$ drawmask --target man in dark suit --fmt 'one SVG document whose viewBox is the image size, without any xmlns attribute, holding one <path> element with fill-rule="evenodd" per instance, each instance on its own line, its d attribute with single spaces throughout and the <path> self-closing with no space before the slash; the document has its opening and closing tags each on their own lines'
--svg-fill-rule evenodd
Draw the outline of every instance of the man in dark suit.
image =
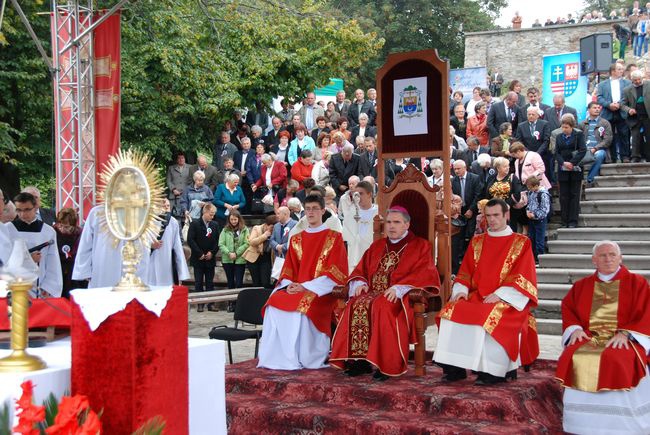
<svg viewBox="0 0 650 435">
<path fill-rule="evenodd" d="M 249 212 L 250 208 L 250 204 L 252 204 L 252 195 L 251 184 L 248 179 L 246 171 L 247 163 L 248 159 L 255 159 L 255 153 L 251 149 L 251 139 L 247 137 L 243 137 L 241 143 L 242 148 L 235 152 L 233 159 L 233 165 L 240 173 L 240 184 L 246 199 L 246 204 L 240 212 L 245 214 Z"/>
<path fill-rule="evenodd" d="M 514 131 L 516 131 L 518 119 L 519 106 L 517 106 L 518 96 L 516 92 L 510 90 L 503 101 L 493 104 L 489 111 L 487 123 L 490 134 L 490 139 L 499 136 L 499 127 L 505 122 L 511 122 Z"/>
<path fill-rule="evenodd" d="M 640 162 L 642 158 L 650 162 L 650 82 L 643 82 L 644 74 L 641 70 L 636 70 L 631 73 L 632 85 L 625 88 L 623 92 L 624 96 L 621 105 L 621 111 L 627 113 L 627 121 L 632 133 L 632 141 L 631 160 L 633 163 Z"/>
<path fill-rule="evenodd" d="M 453 166 L 455 175 L 452 181 L 452 190 L 453 194 L 460 196 L 462 200 L 461 216 L 465 219 L 466 225 L 461 227 L 461 231 L 452 237 L 452 272 L 457 273 L 460 262 L 462 259 L 469 241 L 474 234 L 476 222 L 476 217 L 478 213 L 478 202 L 482 188 L 481 182 L 479 176 L 467 171 L 466 163 L 462 160 L 455 160 Z"/>
<path fill-rule="evenodd" d="M 527 91 L 528 104 L 524 105 L 520 110 L 519 115 L 519 120 L 527 119 L 527 111 L 528 107 L 533 107 L 537 108 L 539 115 L 539 119 L 544 119 L 546 110 L 551 107 L 539 101 L 539 90 L 535 87 L 530 87 Z"/>
<path fill-rule="evenodd" d="M 348 117 L 348 113 L 350 104 L 345 102 L 345 98 L 346 96 L 345 91 L 341 90 L 336 93 L 335 110 L 341 117 Z"/>
<path fill-rule="evenodd" d="M 41 196 L 39 189 L 34 186 L 29 186 L 24 188 L 21 193 L 27 193 L 31 194 L 34 198 L 36 202 L 36 218 L 46 224 L 52 226 L 56 221 L 56 213 L 53 209 L 49 208 L 42 207 Z"/>
<path fill-rule="evenodd" d="M 246 124 L 251 128 L 255 125 L 259 125 L 264 132 L 268 127 L 268 119 L 269 115 L 264 109 L 263 104 L 259 102 L 255 102 L 255 110 L 249 110 L 246 116 Z"/>
<path fill-rule="evenodd" d="M 611 152 L 612 160 L 620 159 L 624 163 L 629 163 L 630 159 L 630 142 L 629 137 L 630 133 L 629 128 L 626 122 L 627 112 L 621 110 L 621 102 L 623 98 L 623 92 L 626 87 L 631 85 L 631 82 L 623 77 L 625 67 L 617 62 L 611 65 L 609 70 L 610 78 L 600 83 L 597 89 L 597 102 L 602 106 L 601 117 L 610 122 L 614 135 L 614 139 L 611 146 Z"/>
<path fill-rule="evenodd" d="M 353 148 L 351 144 L 345 144 L 341 152 L 332 156 L 329 167 L 330 183 L 333 188 L 339 197 L 349 189 L 348 182 L 347 180 L 353 175 L 359 175 L 360 167 L 360 156 L 353 153 Z"/>
<path fill-rule="evenodd" d="M 498 97 L 500 96 L 502 86 L 504 82 L 504 77 L 502 73 L 500 73 L 499 69 L 495 67 L 493 72 L 490 76 L 490 90 L 493 96 Z"/>
<path fill-rule="evenodd" d="M 467 167 L 471 167 L 472 163 L 477 160 L 480 154 L 489 154 L 490 149 L 487 147 L 481 147 L 479 139 L 475 136 L 471 136 L 471 137 L 467 139 L 467 144 L 468 148 L 459 155 L 461 159 L 465 161 Z"/>
<path fill-rule="evenodd" d="M 355 94 L 356 100 L 350 104 L 348 111 L 348 119 L 351 127 L 359 124 L 359 114 L 364 113 L 368 115 L 368 125 L 375 125 L 376 112 L 371 102 L 364 99 L 364 91 L 361 89 L 356 89 Z"/>
<path fill-rule="evenodd" d="M 359 177 L 362 178 L 369 175 L 376 179 L 377 179 L 377 172 L 378 156 L 376 150 L 376 143 L 374 137 L 365 137 L 364 144 L 365 150 L 360 155 L 360 164 Z M 395 176 L 392 166 L 387 159 L 384 162 L 385 172 L 385 185 L 388 187 Z"/>
<path fill-rule="evenodd" d="M 196 171 L 200 170 L 205 176 L 205 185 L 209 186 L 213 192 L 216 188 L 217 184 L 221 184 L 220 183 L 218 175 L 218 170 L 213 166 L 208 164 L 205 156 L 199 156 L 197 159 L 197 164 L 190 167 L 189 172 L 190 182 L 188 185 L 192 183 L 193 175 Z"/>
<path fill-rule="evenodd" d="M 193 267 L 195 278 L 195 290 L 199 292 L 214 290 L 214 286 L 213 282 L 215 273 L 216 260 L 216 256 L 218 248 L 219 230 L 217 222 L 213 220 L 216 212 L 216 208 L 213 204 L 209 203 L 203 207 L 201 219 L 196 219 L 192 221 L 188 229 L 187 242 L 191 250 L 190 263 Z M 204 304 L 200 304 L 196 310 L 201 313 L 204 309 Z M 211 311 L 216 310 L 211 303 L 207 308 Z"/>
<path fill-rule="evenodd" d="M 556 129 L 560 128 L 561 124 L 561 119 L 563 115 L 569 113 L 573 115 L 577 121 L 577 113 L 576 109 L 565 105 L 565 97 L 561 94 L 556 94 L 553 98 L 554 106 L 549 108 L 545 111 L 544 120 L 549 123 L 549 129 L 551 133 Z"/>
<path fill-rule="evenodd" d="M 266 152 L 268 152 L 271 146 L 275 146 L 279 145 L 280 141 L 278 134 L 285 129 L 283 125 L 282 119 L 276 116 L 272 118 L 272 123 L 273 129 L 269 131 L 266 138 L 265 145 Z"/>
<path fill-rule="evenodd" d="M 219 143 L 214 146 L 212 164 L 219 170 L 223 169 L 223 159 L 226 157 L 232 158 L 237 150 L 238 149 L 234 144 L 230 142 L 231 138 L 230 133 L 226 131 L 221 132 Z"/>
<path fill-rule="evenodd" d="M 216 177 L 216 184 L 223 184 L 227 178 L 231 174 L 235 174 L 239 176 L 241 181 L 241 174 L 239 170 L 234 167 L 234 162 L 233 158 L 227 157 L 223 159 L 223 169 L 218 171 Z"/>
<path fill-rule="evenodd" d="M 546 121 L 539 119 L 539 112 L 537 108 L 533 106 L 529 106 L 526 113 L 527 122 L 520 122 L 515 134 L 515 140 L 522 142 L 529 151 L 533 151 L 539 153 L 543 158 L 548 155 L 548 149 L 550 138 L 550 131 L 548 123 Z"/>
</svg>

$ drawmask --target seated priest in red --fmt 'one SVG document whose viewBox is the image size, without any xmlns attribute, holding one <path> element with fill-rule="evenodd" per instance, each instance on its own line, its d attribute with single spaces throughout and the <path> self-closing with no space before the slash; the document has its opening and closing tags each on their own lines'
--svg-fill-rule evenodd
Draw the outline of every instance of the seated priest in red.
<svg viewBox="0 0 650 435">
<path fill-rule="evenodd" d="M 320 195 L 308 195 L 305 200 L 304 209 L 309 228 L 291 237 L 283 268 L 276 287 L 264 308 L 263 334 L 260 347 L 258 367 L 285 370 L 298 370 L 304 368 L 316 369 L 326 367 L 325 363 L 330 349 L 331 321 L 336 299 L 330 294 L 335 285 L 342 285 L 347 279 L 347 257 L 341 233 L 329 229 L 322 221 L 325 210 L 324 198 Z"/>
<path fill-rule="evenodd" d="M 595 273 L 576 282 L 562 301 L 563 343 L 565 348 L 558 361 L 556 376 L 565 387 L 563 400 L 564 404 L 563 425 L 564 431 L 579 434 L 650 434 L 650 382 L 647 369 L 647 358 L 650 347 L 650 286 L 643 276 L 631 272 L 623 266 L 620 248 L 614 241 L 602 241 L 594 244 L 592 261 L 596 268 Z"/>
<path fill-rule="evenodd" d="M 516 370 L 520 363 L 520 344 L 525 342 L 527 350 L 535 349 L 533 356 L 528 351 L 525 358 L 536 359 L 538 351 L 537 335 L 528 332 L 529 325 L 534 323 L 534 318 L 530 317 L 530 308 L 537 306 L 537 290 L 535 264 L 530 241 L 526 236 L 512 232 L 507 223 L 509 206 L 501 199 L 492 199 L 485 205 L 484 214 L 488 224 L 488 232 L 474 236 L 465 254 L 453 287 L 451 298 L 438 315 L 439 337 L 433 361 L 443 368 L 443 381 L 456 381 L 467 377 L 466 368 L 478 372 L 477 385 L 485 385 L 505 382 L 507 378 L 516 379 Z"/>
<path fill-rule="evenodd" d="M 421 288 L 438 291 L 440 284 L 439 275 L 434 263 L 431 244 L 426 240 L 416 236 L 409 230 L 410 216 L 406 209 L 400 206 L 393 206 L 387 212 L 384 224 L 386 237 L 372 243 L 348 279 L 350 299 L 341 317 L 333 339 L 330 364 L 345 371 L 345 375 L 354 376 L 373 372 L 371 365 L 376 368 L 373 378 L 383 381 L 390 376 L 398 376 L 406 373 L 409 351 L 409 343 L 416 344 L 416 339 L 413 310 L 409 303 L 407 294 L 413 288 Z"/>
</svg>

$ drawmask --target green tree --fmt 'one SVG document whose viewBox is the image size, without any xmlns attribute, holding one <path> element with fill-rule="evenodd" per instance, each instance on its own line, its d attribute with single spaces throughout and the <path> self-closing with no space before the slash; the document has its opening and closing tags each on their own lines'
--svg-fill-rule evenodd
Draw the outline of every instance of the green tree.
<svg viewBox="0 0 650 435">
<path fill-rule="evenodd" d="M 362 65 L 367 56 L 376 54 L 383 43 L 373 33 L 364 33 L 357 24 L 348 20 L 329 18 L 322 2 L 279 2 L 268 0 L 232 1 L 184 0 L 168 0 L 159 2 L 137 2 L 126 12 L 123 33 L 123 119 L 122 144 L 143 149 L 167 159 L 174 149 L 195 150 L 212 146 L 224 119 L 230 119 L 234 108 L 253 107 L 256 102 L 268 103 L 278 95 L 297 96 Z"/>
<path fill-rule="evenodd" d="M 437 49 L 441 57 L 449 59 L 452 68 L 462 67 L 464 59 L 464 32 L 470 32 L 488 30 L 495 28 L 494 21 L 499 12 L 506 4 L 505 0 L 351 0 L 344 2 L 337 0 L 330 0 L 331 7 L 338 11 L 336 16 L 343 15 L 355 18 L 364 31 L 372 31 L 386 41 L 378 55 L 370 58 L 361 68 L 349 71 L 347 78 L 351 87 L 367 88 L 374 84 L 376 70 L 384 63 L 387 56 L 392 53 L 433 48 Z"/>
</svg>

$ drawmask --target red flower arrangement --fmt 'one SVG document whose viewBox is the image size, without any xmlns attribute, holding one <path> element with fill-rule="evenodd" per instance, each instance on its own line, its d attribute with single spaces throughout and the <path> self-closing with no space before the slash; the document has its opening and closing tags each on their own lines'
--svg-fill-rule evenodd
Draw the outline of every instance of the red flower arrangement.
<svg viewBox="0 0 650 435">
<path fill-rule="evenodd" d="M 53 425 L 47 426 L 45 408 L 44 406 L 33 405 L 33 384 L 29 380 L 20 384 L 23 392 L 16 405 L 18 410 L 18 422 L 12 431 L 25 435 L 55 434 L 70 435 L 94 435 L 101 434 L 101 423 L 98 414 L 91 410 L 87 397 L 82 395 L 66 396 L 61 399 Z"/>
</svg>

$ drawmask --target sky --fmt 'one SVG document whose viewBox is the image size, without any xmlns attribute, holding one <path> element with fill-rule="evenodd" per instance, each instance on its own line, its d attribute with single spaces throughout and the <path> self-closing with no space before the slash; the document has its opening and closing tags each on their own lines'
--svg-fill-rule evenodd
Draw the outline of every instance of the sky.
<svg viewBox="0 0 650 435">
<path fill-rule="evenodd" d="M 496 24 L 504 27 L 511 26 L 511 20 L 514 15 L 515 11 L 519 11 L 519 13 L 522 17 L 522 27 L 527 28 L 531 27 L 537 17 L 542 25 L 548 17 L 555 21 L 559 15 L 565 17 L 569 12 L 576 16 L 576 12 L 581 10 L 584 7 L 583 0 L 509 0 L 507 7 L 502 10 L 501 17 L 497 19 Z"/>
</svg>

